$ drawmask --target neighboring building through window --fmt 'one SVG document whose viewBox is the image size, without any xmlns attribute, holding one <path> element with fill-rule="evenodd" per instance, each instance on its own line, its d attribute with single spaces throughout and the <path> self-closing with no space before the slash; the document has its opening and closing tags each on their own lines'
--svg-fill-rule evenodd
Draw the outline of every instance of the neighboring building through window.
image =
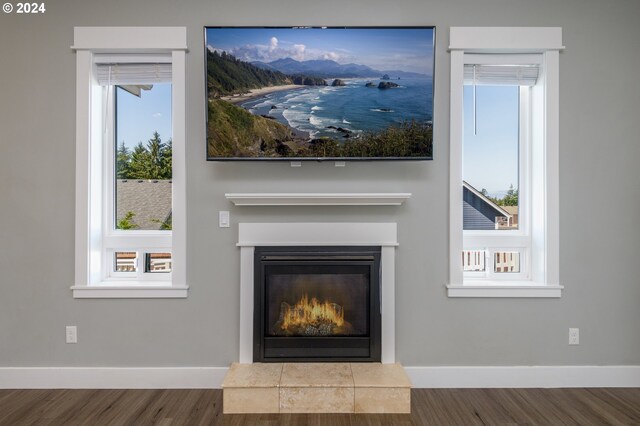
<svg viewBox="0 0 640 426">
<path fill-rule="evenodd" d="M 171 230 L 172 188 L 172 165 L 171 84 L 167 83 L 139 86 L 141 89 L 133 92 L 120 86 L 115 87 L 115 177 L 115 188 L 116 204 L 115 228 L 122 230 Z"/>
<path fill-rule="evenodd" d="M 465 79 L 464 94 L 463 170 L 464 188 L 464 230 L 499 230 L 517 229 L 513 222 L 511 214 L 505 211 L 504 207 L 511 206 L 517 213 L 520 177 L 519 156 L 523 151 L 520 138 L 520 115 L 529 111 L 521 111 L 520 102 L 519 85 L 494 85 L 498 82 L 495 78 L 490 86 L 483 83 L 479 76 L 473 77 L 469 80 Z M 481 215 L 488 220 L 479 221 Z"/>
<path fill-rule="evenodd" d="M 463 181 L 463 230 L 490 230 L 517 229 L 517 223 L 514 219 L 514 213 L 517 218 L 517 205 L 509 212 L 506 206 L 499 205 L 497 200 L 491 197 L 486 193 L 477 190 L 465 181 Z"/>
</svg>

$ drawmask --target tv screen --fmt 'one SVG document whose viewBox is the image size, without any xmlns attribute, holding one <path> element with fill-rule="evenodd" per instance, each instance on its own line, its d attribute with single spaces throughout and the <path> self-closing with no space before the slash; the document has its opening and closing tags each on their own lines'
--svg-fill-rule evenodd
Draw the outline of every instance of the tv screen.
<svg viewBox="0 0 640 426">
<path fill-rule="evenodd" d="M 432 160 L 433 111 L 434 27 L 205 27 L 207 123 L 207 160 Z"/>
</svg>

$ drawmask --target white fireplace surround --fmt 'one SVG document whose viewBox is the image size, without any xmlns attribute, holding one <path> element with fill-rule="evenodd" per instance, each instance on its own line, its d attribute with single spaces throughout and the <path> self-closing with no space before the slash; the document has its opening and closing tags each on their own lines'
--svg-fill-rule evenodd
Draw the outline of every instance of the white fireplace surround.
<svg viewBox="0 0 640 426">
<path fill-rule="evenodd" d="M 239 363 L 253 363 L 254 269 L 254 250 L 256 246 L 381 246 L 381 363 L 395 363 L 395 248 L 397 244 L 397 223 L 239 223 L 239 236 L 237 245 L 241 248 L 240 277 L 240 320 Z"/>
</svg>

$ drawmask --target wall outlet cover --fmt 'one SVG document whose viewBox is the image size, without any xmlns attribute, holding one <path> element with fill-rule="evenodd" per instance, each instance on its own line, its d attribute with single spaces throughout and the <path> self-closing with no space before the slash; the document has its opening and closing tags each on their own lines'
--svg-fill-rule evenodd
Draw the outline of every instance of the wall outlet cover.
<svg viewBox="0 0 640 426">
<path fill-rule="evenodd" d="M 66 326 L 66 343 L 69 344 L 73 344 L 77 343 L 77 326 Z"/>
<path fill-rule="evenodd" d="M 579 343 L 579 328 L 569 328 L 569 345 L 578 345 Z"/>
</svg>

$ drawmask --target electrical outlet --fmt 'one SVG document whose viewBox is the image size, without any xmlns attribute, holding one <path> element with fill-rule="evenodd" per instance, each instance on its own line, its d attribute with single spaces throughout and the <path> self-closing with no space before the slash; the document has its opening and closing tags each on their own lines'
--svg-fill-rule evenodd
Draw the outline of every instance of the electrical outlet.
<svg viewBox="0 0 640 426">
<path fill-rule="evenodd" d="M 569 345 L 579 345 L 579 328 L 569 328 Z"/>
<path fill-rule="evenodd" d="M 219 211 L 219 227 L 224 228 L 230 227 L 230 212 L 228 211 Z"/>
<path fill-rule="evenodd" d="M 73 344 L 77 343 L 77 326 L 66 326 L 66 343 L 69 344 Z"/>
</svg>

